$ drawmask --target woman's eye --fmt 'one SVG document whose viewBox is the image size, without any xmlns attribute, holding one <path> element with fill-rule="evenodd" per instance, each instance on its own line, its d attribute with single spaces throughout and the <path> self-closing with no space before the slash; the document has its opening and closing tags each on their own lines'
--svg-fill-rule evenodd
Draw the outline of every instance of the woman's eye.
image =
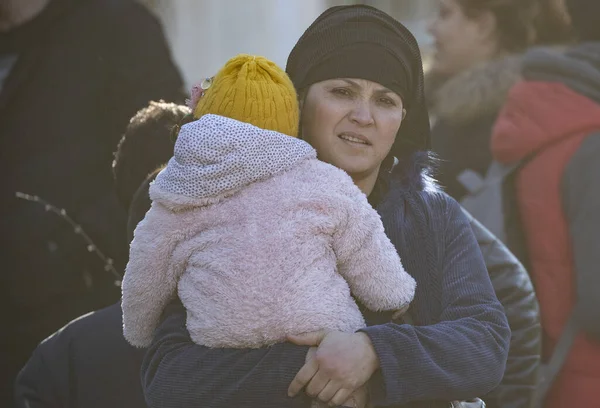
<svg viewBox="0 0 600 408">
<path fill-rule="evenodd" d="M 380 104 L 381 103 L 388 106 L 396 106 L 396 102 L 389 98 L 381 98 L 380 100 Z"/>
<path fill-rule="evenodd" d="M 331 92 L 336 95 L 340 96 L 349 97 L 352 95 L 351 91 L 345 88 L 333 88 Z"/>
</svg>

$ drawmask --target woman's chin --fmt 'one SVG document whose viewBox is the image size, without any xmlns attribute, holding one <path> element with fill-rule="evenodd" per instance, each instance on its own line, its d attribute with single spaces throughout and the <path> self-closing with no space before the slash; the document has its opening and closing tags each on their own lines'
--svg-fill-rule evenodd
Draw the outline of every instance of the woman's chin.
<svg viewBox="0 0 600 408">
<path fill-rule="evenodd" d="M 359 160 L 354 159 L 350 158 L 346 158 L 345 160 L 340 160 L 339 164 L 335 166 L 343 170 L 353 178 L 360 178 L 364 175 L 372 172 L 374 167 L 372 163 L 364 163 Z"/>
</svg>

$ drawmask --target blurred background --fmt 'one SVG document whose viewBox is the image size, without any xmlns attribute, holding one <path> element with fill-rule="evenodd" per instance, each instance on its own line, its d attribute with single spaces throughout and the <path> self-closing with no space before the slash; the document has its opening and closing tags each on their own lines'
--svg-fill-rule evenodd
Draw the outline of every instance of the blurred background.
<svg viewBox="0 0 600 408">
<path fill-rule="evenodd" d="M 426 32 L 427 21 L 434 16 L 437 4 L 436 0 L 376 0 L 364 1 L 342 0 L 145 0 L 140 0 L 160 19 L 171 47 L 174 58 L 182 73 L 186 88 L 201 78 L 213 75 L 231 56 L 241 52 L 266 56 L 284 67 L 288 54 L 297 40 L 313 20 L 327 8 L 335 5 L 366 4 L 374 6 L 390 14 L 408 26 L 416 36 L 425 54 L 431 41 Z"/>
<path fill-rule="evenodd" d="M 67 395 L 79 403 L 60 402 L 51 406 L 86 407 L 146 407 L 138 375 L 144 350 L 131 350 L 122 335 L 120 279 L 128 259 L 131 234 L 150 204 L 145 190 L 156 169 L 171 158 L 176 135 L 171 131 L 190 111 L 183 103 L 193 85 L 216 73 L 229 58 L 240 53 L 266 56 L 284 68 L 291 49 L 309 26 L 328 7 L 363 3 L 381 9 L 408 27 L 420 45 L 424 65 L 426 98 L 430 118 L 432 150 L 439 158 L 435 176 L 441 187 L 511 249 L 517 258 L 487 265 L 493 287 L 505 310 L 513 334 L 503 383 L 484 398 L 490 408 L 530 408 L 534 402 L 540 361 L 549 359 L 572 309 L 586 337 L 580 336 L 549 396 L 547 408 L 598 406 L 600 385 L 600 257 L 600 177 L 600 137 L 600 0 L 0 0 L 0 231 L 0 322 L 0 408 L 17 399 L 22 406 Z M 493 171 L 501 165 L 513 169 L 497 178 Z M 570 213 L 560 206 L 569 203 Z"/>
</svg>

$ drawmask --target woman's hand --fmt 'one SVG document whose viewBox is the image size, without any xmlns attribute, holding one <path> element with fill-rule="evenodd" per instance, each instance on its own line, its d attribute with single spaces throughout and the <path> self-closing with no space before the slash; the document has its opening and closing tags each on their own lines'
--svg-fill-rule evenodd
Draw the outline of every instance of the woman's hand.
<svg viewBox="0 0 600 408">
<path fill-rule="evenodd" d="M 371 407 L 369 399 L 368 383 L 360 387 L 351 395 L 349 399 L 342 404 L 342 407 L 359 408 L 366 408 Z"/>
<path fill-rule="evenodd" d="M 338 406 L 344 404 L 354 392 L 366 383 L 379 366 L 379 361 L 368 336 L 363 333 L 351 333 L 319 331 L 300 335 L 289 336 L 288 340 L 297 345 L 319 346 L 316 352 L 311 348 L 308 353 L 306 363 L 300 370 L 290 385 L 288 393 L 291 397 L 296 396 L 305 386 L 307 395 L 334 406 Z"/>
</svg>

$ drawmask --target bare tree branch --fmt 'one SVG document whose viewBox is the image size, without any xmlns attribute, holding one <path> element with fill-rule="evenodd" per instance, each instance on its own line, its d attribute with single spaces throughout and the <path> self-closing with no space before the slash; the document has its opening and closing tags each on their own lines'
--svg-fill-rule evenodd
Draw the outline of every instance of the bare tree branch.
<svg viewBox="0 0 600 408">
<path fill-rule="evenodd" d="M 65 209 L 60 209 L 47 201 L 37 196 L 27 194 L 20 192 L 16 192 L 16 197 L 28 201 L 34 202 L 44 206 L 46 211 L 55 213 L 64 220 L 72 227 L 75 234 L 81 236 L 86 243 L 88 252 L 94 252 L 103 262 L 105 271 L 110 272 L 118 279 L 114 282 L 116 286 L 120 286 L 122 277 L 114 267 L 112 259 L 104 255 L 95 244 L 79 224 L 78 224 L 70 217 L 68 215 Z"/>
</svg>

